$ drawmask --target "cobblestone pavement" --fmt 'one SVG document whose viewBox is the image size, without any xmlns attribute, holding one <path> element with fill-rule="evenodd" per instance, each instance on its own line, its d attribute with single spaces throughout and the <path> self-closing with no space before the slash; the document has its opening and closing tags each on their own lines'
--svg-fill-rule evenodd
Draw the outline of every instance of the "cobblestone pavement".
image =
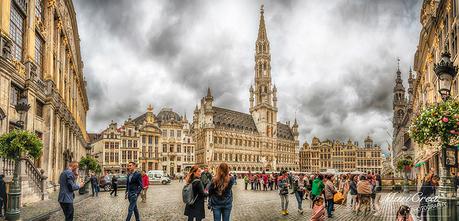
<svg viewBox="0 0 459 221">
<path fill-rule="evenodd" d="M 243 221 L 246 220 L 271 220 L 275 221 L 292 220 L 309 220 L 311 213 L 310 204 L 309 200 L 303 201 L 304 215 L 300 215 L 296 210 L 297 206 L 294 195 L 289 195 L 289 209 L 290 215 L 284 217 L 280 213 L 280 198 L 276 191 L 247 191 L 243 190 L 243 185 L 240 184 L 235 186 L 233 190 L 234 198 L 231 220 Z M 138 204 L 142 220 L 187 220 L 183 214 L 184 210 L 184 205 L 181 199 L 181 189 L 184 183 L 179 183 L 175 181 L 170 185 L 158 185 L 150 186 L 147 197 L 147 203 L 141 203 L 139 198 Z M 124 199 L 124 189 L 120 193 L 117 197 L 110 196 L 107 192 L 101 192 L 98 198 L 90 198 L 75 205 L 75 220 L 124 220 L 127 214 L 128 201 Z M 365 217 L 364 214 L 357 215 L 353 213 L 350 208 L 341 205 L 335 206 L 335 211 L 334 218 L 326 220 L 350 220 L 354 221 L 373 220 L 382 221 L 391 220 L 395 220 L 394 215 L 401 203 L 382 203 L 382 214 L 379 216 L 373 216 L 373 212 L 368 213 Z M 51 216 L 50 220 L 64 220 L 63 213 L 60 211 Z M 210 210 L 206 210 L 206 220 L 213 220 L 212 215 Z M 390 195 L 386 193 L 382 196 L 382 202 Z M 418 205 L 408 205 L 415 209 Z M 402 196 L 402 194 L 398 194 L 395 196 Z"/>
</svg>

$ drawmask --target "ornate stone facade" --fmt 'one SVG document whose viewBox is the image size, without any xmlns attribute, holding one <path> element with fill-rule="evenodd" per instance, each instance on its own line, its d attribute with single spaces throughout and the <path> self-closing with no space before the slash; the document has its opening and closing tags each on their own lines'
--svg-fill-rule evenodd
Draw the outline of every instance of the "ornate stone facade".
<svg viewBox="0 0 459 221">
<path fill-rule="evenodd" d="M 412 77 L 412 85 L 408 92 L 410 94 L 406 109 L 411 111 L 405 112 L 400 126 L 405 130 L 394 134 L 394 140 L 400 140 L 394 144 L 394 147 L 401 149 L 403 143 L 410 141 L 406 131 L 411 123 L 411 118 L 419 113 L 426 105 L 439 102 L 443 102 L 438 92 L 437 77 L 434 71 L 434 64 L 440 60 L 441 53 L 446 50 L 451 53 L 453 63 L 457 66 L 459 62 L 458 53 L 458 39 L 459 25 L 457 24 L 459 13 L 459 4 L 457 0 L 424 0 L 422 6 L 420 20 L 422 27 L 419 37 L 419 43 L 414 58 L 414 70 L 416 75 Z M 415 171 L 419 186 L 423 177 L 432 169 L 438 175 L 440 171 L 439 149 L 440 145 L 420 145 L 414 142 L 410 142 L 411 146 L 407 149 L 414 149 L 413 159 L 415 164 L 426 162 Z M 459 81 L 457 76 L 453 81 L 451 95 L 451 99 L 459 99 Z M 394 132 L 398 131 L 394 126 Z"/>
<path fill-rule="evenodd" d="M 383 168 L 383 161 L 381 147 L 373 144 L 373 140 L 369 137 L 366 138 L 364 147 L 359 147 L 357 142 L 353 142 L 350 140 L 346 143 L 338 141 L 332 141 L 328 140 L 321 142 L 318 138 L 314 137 L 310 145 L 306 142 L 304 143 L 302 148 L 299 153 L 300 157 L 299 162 L 301 171 L 314 173 L 325 172 L 329 169 L 333 169 L 339 172 L 349 172 L 358 171 L 365 172 L 369 171 L 381 174 Z"/>
<path fill-rule="evenodd" d="M 200 107 L 196 106 L 193 118 L 193 127 L 196 143 L 196 163 L 208 165 L 212 170 L 222 162 L 228 163 L 232 171 L 240 171 L 283 170 L 298 170 L 298 125 L 295 119 L 293 126 L 288 123 L 284 124 L 277 121 L 277 87 L 271 83 L 271 56 L 264 18 L 264 10 L 262 5 L 257 39 L 256 44 L 254 85 L 250 87 L 250 114 L 243 113 L 214 106 L 210 88 L 208 90 L 207 95 L 201 101 Z"/>
<path fill-rule="evenodd" d="M 185 116 L 180 116 L 169 108 L 164 108 L 155 116 L 153 112 L 153 108 L 149 105 L 147 112 L 134 119 L 128 118 L 121 127 L 117 127 L 117 123 L 113 122 L 103 131 L 99 134 L 91 134 L 92 140 L 93 150 L 91 154 L 99 161 L 102 166 L 104 171 L 115 173 L 121 173 L 126 171 L 128 162 L 133 161 L 139 163 L 140 167 L 145 170 L 162 170 L 171 175 L 188 170 L 194 163 L 194 145 L 190 129 L 190 125 Z"/>
<path fill-rule="evenodd" d="M 25 129 L 36 132 L 44 143 L 43 155 L 35 161 L 36 166 L 43 169 L 51 182 L 57 183 L 59 174 L 65 166 L 66 162 L 79 159 L 86 154 L 86 145 L 89 138 L 86 132 L 86 115 L 89 108 L 82 68 L 83 65 L 80 54 L 79 37 L 74 7 L 71 0 L 2 0 L 0 4 L 0 113 L 4 116 L 0 118 L 0 134 L 16 129 L 18 117 L 14 107 L 20 96 L 26 96 L 31 107 L 27 114 Z"/>
</svg>

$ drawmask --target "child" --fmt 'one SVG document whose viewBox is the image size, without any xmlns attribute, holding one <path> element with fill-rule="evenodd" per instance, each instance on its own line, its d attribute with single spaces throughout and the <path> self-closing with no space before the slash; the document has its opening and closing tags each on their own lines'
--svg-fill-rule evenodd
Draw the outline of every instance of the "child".
<svg viewBox="0 0 459 221">
<path fill-rule="evenodd" d="M 312 215 L 310 221 L 324 221 L 325 219 L 325 212 L 324 201 L 322 197 L 317 197 L 313 202 L 314 207 L 313 205 Z"/>
<path fill-rule="evenodd" d="M 397 212 L 397 221 L 414 221 L 410 213 L 410 207 L 409 207 L 405 205 L 401 205 Z"/>
</svg>

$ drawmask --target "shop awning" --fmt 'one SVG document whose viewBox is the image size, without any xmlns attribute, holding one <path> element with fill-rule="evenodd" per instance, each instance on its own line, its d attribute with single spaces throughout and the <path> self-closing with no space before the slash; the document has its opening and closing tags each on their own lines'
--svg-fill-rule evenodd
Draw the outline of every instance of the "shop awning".
<svg viewBox="0 0 459 221">
<path fill-rule="evenodd" d="M 415 167 L 419 167 L 423 165 L 431 158 L 436 154 L 438 153 L 438 150 L 436 150 L 432 152 L 425 155 L 419 160 L 415 162 Z"/>
</svg>

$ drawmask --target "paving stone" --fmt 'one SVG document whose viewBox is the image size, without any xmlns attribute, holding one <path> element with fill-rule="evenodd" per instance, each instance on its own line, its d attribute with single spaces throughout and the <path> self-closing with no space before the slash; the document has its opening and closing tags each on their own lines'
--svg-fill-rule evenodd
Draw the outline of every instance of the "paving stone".
<svg viewBox="0 0 459 221">
<path fill-rule="evenodd" d="M 233 191 L 234 199 L 231 220 L 243 221 L 248 220 L 252 221 L 257 220 L 269 221 L 300 220 L 309 220 L 311 213 L 310 200 L 303 201 L 304 214 L 300 215 L 297 211 L 297 204 L 294 195 L 289 194 L 289 210 L 290 214 L 287 216 L 280 215 L 280 199 L 277 191 L 247 191 L 243 189 L 243 185 L 235 185 Z M 155 221 L 170 220 L 186 220 L 184 214 L 184 205 L 181 198 L 181 189 L 184 184 L 174 181 L 169 185 L 156 185 L 150 186 L 147 195 L 147 203 L 141 203 L 139 198 L 138 205 L 142 220 L 151 220 Z M 99 197 L 90 198 L 75 205 L 75 220 L 124 220 L 127 214 L 128 201 L 124 199 L 124 190 L 120 190 L 118 197 L 114 197 L 105 192 L 100 193 Z M 382 212 L 380 216 L 373 216 L 373 211 L 364 216 L 363 214 L 357 215 L 353 213 L 349 207 L 338 205 L 335 206 L 335 213 L 333 218 L 326 220 L 378 221 L 395 220 L 394 216 L 401 203 L 382 203 Z M 61 210 L 51 216 L 50 220 L 60 221 L 65 219 Z M 213 220 L 213 218 L 210 210 L 206 210 L 206 221 Z M 409 203 L 413 209 L 417 207 L 416 203 Z M 382 200 L 389 194 L 383 193 Z M 409 196 L 400 193 L 396 196 Z"/>
</svg>

